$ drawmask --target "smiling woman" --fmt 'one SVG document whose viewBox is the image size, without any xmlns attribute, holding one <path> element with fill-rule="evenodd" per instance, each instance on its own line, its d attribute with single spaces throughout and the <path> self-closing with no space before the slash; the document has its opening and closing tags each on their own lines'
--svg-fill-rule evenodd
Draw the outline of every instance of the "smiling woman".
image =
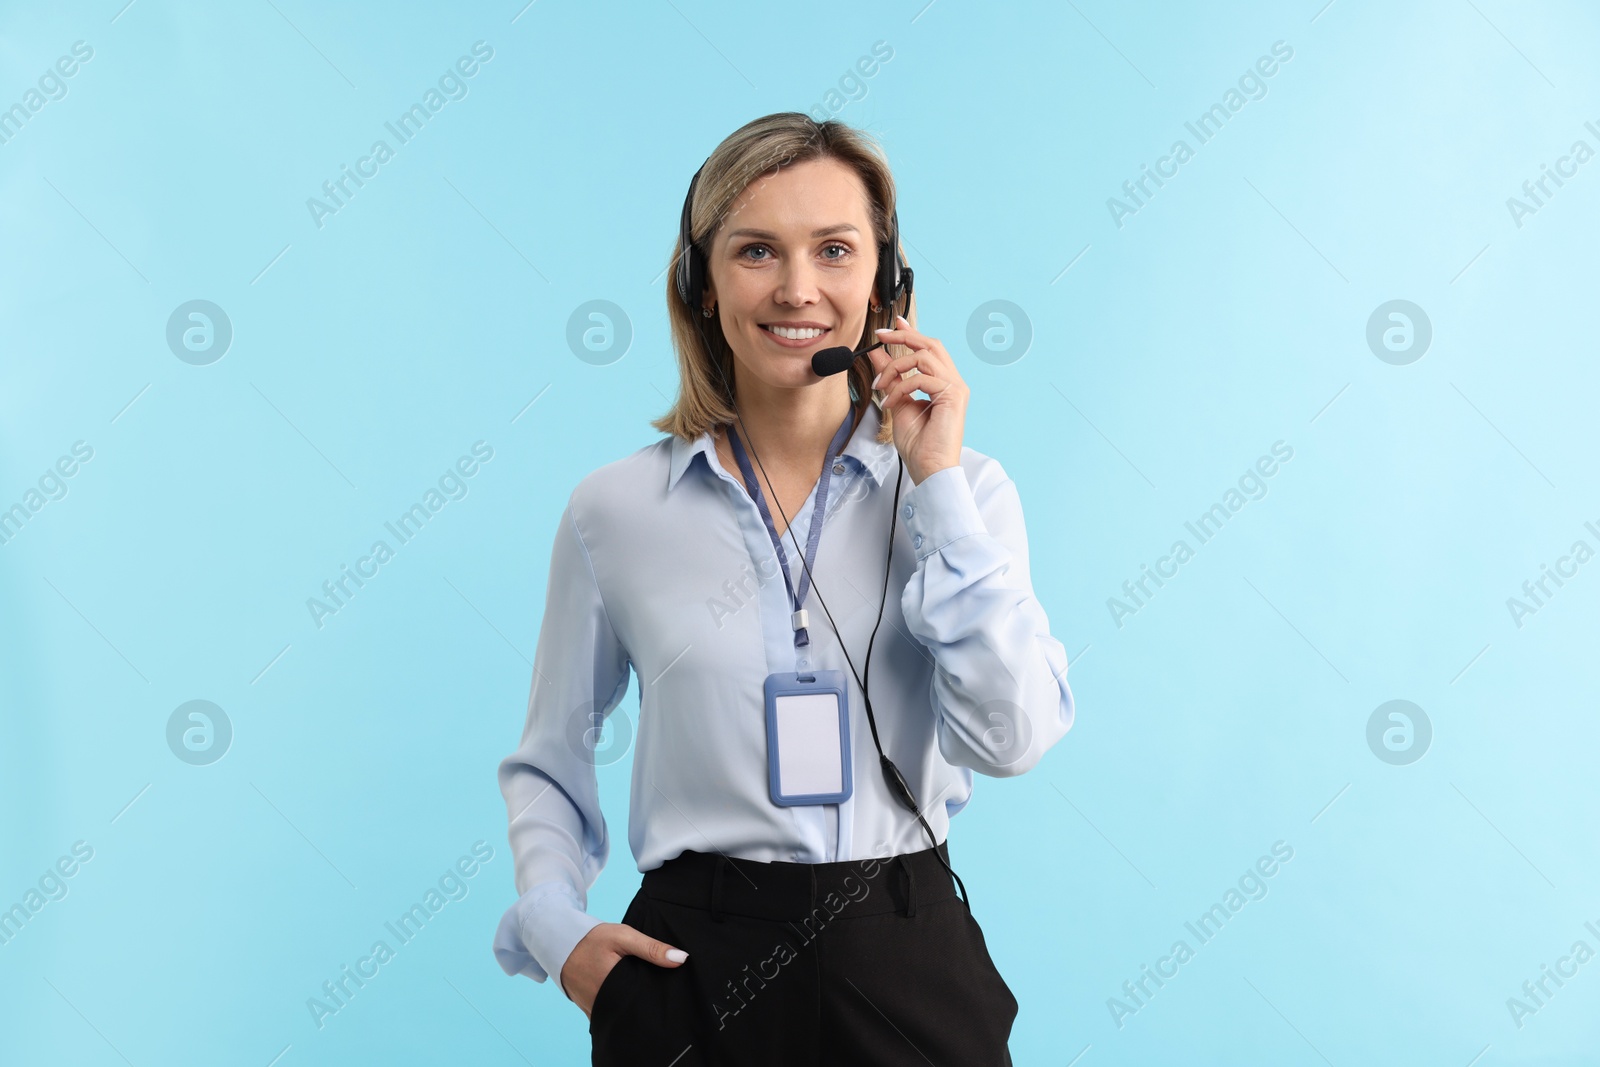
<svg viewBox="0 0 1600 1067">
<path fill-rule="evenodd" d="M 732 134 L 697 173 L 686 207 L 688 232 L 701 235 L 696 256 L 680 240 L 672 255 L 674 278 L 668 290 L 669 314 L 683 388 L 671 412 L 651 424 L 661 431 L 691 438 L 735 419 L 723 379 L 741 390 L 741 377 L 790 386 L 817 384 L 808 361 L 810 351 L 843 344 L 857 349 L 876 339 L 875 330 L 894 326 L 894 308 L 871 291 L 904 255 L 886 242 L 897 203 L 893 179 L 880 150 L 864 136 L 837 122 L 818 123 L 795 112 L 758 119 Z M 775 369 L 760 359 L 736 366 L 735 353 L 746 350 L 741 340 L 807 353 Z M 856 364 L 847 373 L 854 411 L 863 413 L 870 394 L 871 365 Z M 916 321 L 916 297 L 906 293 L 901 311 L 911 325 Z M 884 411 L 877 440 L 891 441 L 893 416 Z M 685 300 L 691 279 L 703 283 L 695 308 Z M 720 324 L 721 329 L 704 329 L 696 311 Z M 823 437 L 805 450 L 820 451 L 828 436 Z M 757 398 L 741 394 L 741 404 Z M 787 291 L 772 294 L 774 283 Z"/>
<path fill-rule="evenodd" d="M 672 409 L 652 424 L 668 436 L 588 475 L 571 495 L 557 531 L 522 745 L 499 765 L 519 898 L 502 916 L 493 947 L 505 973 L 550 978 L 589 1016 L 593 1064 L 1004 1063 L 1018 1002 L 995 966 L 947 849 L 950 820 L 971 801 L 973 772 L 1003 778 L 1030 770 L 1073 724 L 1066 656 L 1031 588 L 1019 493 L 998 462 L 962 444 L 968 388 L 942 343 L 915 330 L 912 273 L 899 249 L 894 183 L 880 149 L 857 130 L 795 112 L 757 118 L 723 140 L 690 182 L 666 287 L 681 387 Z M 619 923 L 587 914 L 587 896 L 612 843 L 599 801 L 594 739 L 627 692 L 630 669 L 641 687 L 627 840 L 644 880 Z M 876 687 L 868 674 L 879 629 L 886 635 Z M 709 598 L 737 592 L 733 606 L 705 611 Z"/>
</svg>

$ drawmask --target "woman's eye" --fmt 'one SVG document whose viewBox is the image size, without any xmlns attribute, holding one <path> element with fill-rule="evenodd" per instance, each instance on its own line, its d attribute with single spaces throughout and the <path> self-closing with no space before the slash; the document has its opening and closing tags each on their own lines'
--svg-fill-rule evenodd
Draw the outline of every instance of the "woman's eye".
<svg viewBox="0 0 1600 1067">
<path fill-rule="evenodd" d="M 750 244 L 739 250 L 739 256 L 751 261 L 762 261 L 773 258 L 772 250 L 764 244 Z M 825 260 L 835 262 L 842 260 L 852 254 L 850 247 L 839 243 L 825 245 L 822 253 Z"/>
</svg>

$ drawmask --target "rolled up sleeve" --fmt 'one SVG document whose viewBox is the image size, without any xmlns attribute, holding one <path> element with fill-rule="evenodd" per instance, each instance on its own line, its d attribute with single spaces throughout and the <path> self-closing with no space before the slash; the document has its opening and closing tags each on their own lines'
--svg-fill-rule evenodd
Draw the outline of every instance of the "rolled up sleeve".
<svg viewBox="0 0 1600 1067">
<path fill-rule="evenodd" d="M 952 466 L 929 475 L 903 495 L 900 514 L 916 554 L 917 565 L 902 594 L 902 611 L 910 631 L 928 648 L 935 662 L 929 694 L 936 716 L 939 751 L 949 763 L 997 778 L 1025 774 L 1072 727 L 1075 706 L 1066 678 L 1068 664 L 1064 647 L 1050 634 L 1048 618 L 1031 587 L 1027 541 L 1019 493 L 998 463 L 991 460 L 982 468 L 976 492 L 963 465 Z"/>
</svg>

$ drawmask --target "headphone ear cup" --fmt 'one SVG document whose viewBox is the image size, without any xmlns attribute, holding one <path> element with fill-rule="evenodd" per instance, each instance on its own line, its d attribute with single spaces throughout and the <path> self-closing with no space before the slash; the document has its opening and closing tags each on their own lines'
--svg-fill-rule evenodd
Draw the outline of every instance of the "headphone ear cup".
<svg viewBox="0 0 1600 1067">
<path fill-rule="evenodd" d="M 698 313 L 699 309 L 698 304 L 704 289 L 704 266 L 699 250 L 689 238 L 687 226 L 680 235 L 680 256 L 675 271 L 677 290 L 680 297 L 691 311 Z"/>
<path fill-rule="evenodd" d="M 680 297 L 692 312 L 698 313 L 699 309 L 697 305 L 704 290 L 703 273 L 698 249 L 690 242 L 681 256 L 677 271 L 677 287 Z"/>
<path fill-rule="evenodd" d="M 895 278 L 896 270 L 895 255 L 892 244 L 879 245 L 879 260 L 875 283 L 875 297 L 878 304 L 886 308 L 891 305 L 895 294 Z"/>
<path fill-rule="evenodd" d="M 890 307 L 896 298 L 909 290 L 909 268 L 905 268 L 900 252 L 898 213 L 897 209 L 890 214 L 886 244 L 880 246 L 877 282 L 877 291 L 879 304 L 886 308 Z"/>
<path fill-rule="evenodd" d="M 896 299 L 902 296 L 910 296 L 912 281 L 912 269 L 905 265 L 896 246 L 880 246 L 880 260 L 875 289 L 878 303 L 884 307 L 890 307 Z"/>
<path fill-rule="evenodd" d="M 682 209 L 680 220 L 680 243 L 679 258 L 675 271 L 676 285 L 680 297 L 693 313 L 698 313 L 701 309 L 697 306 L 704 289 L 704 265 L 700 258 L 699 251 L 692 241 L 691 228 L 691 209 L 695 190 L 704 165 L 703 163 L 691 180 Z"/>
</svg>

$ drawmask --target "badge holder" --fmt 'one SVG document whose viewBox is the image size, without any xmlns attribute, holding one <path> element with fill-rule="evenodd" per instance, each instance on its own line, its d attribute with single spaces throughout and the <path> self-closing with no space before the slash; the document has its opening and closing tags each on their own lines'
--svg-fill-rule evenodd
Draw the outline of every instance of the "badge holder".
<svg viewBox="0 0 1600 1067">
<path fill-rule="evenodd" d="M 814 670 L 805 672 L 769 675 L 764 685 L 769 769 L 769 792 L 773 803 L 782 807 L 843 802 L 852 795 L 852 774 L 847 691 L 842 670 Z"/>
</svg>

